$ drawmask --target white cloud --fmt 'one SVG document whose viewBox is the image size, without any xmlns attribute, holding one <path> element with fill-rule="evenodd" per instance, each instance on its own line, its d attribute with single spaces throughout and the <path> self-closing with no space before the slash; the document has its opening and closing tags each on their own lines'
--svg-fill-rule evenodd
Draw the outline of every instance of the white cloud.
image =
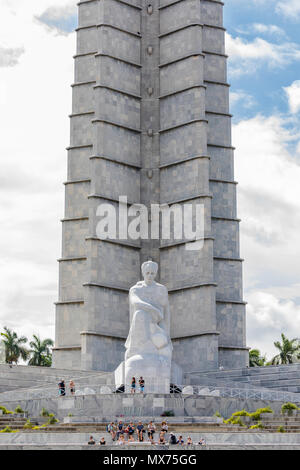
<svg viewBox="0 0 300 470">
<path fill-rule="evenodd" d="M 248 294 L 249 304 L 247 310 L 248 345 L 253 348 L 259 348 L 262 353 L 267 353 L 268 360 L 278 353 L 278 350 L 274 346 L 274 341 L 281 340 L 280 334 L 283 333 L 290 339 L 300 336 L 300 306 L 291 300 L 280 300 L 274 295 L 261 291 L 256 291 Z"/>
<path fill-rule="evenodd" d="M 18 64 L 20 56 L 25 52 L 23 47 L 19 48 L 9 48 L 1 47 L 0 45 L 0 67 L 12 67 Z"/>
<path fill-rule="evenodd" d="M 300 16 L 300 4 L 299 0 L 280 0 L 276 6 L 276 12 L 277 12 L 284 15 L 289 18 L 294 20 L 298 20 Z"/>
<path fill-rule="evenodd" d="M 292 83 L 289 87 L 284 87 L 284 91 L 285 91 L 288 98 L 290 112 L 294 114 L 298 113 L 300 110 L 300 80 L 297 80 Z"/>
<path fill-rule="evenodd" d="M 231 107 L 233 107 L 237 105 L 243 106 L 244 108 L 248 108 L 248 109 L 252 107 L 256 104 L 256 102 L 253 96 L 249 94 L 242 90 L 236 90 L 238 91 L 234 91 L 230 92 L 230 101 Z"/>
<path fill-rule="evenodd" d="M 241 230 L 241 256 L 245 258 L 244 271 L 245 298 L 249 304 L 247 308 L 248 328 L 248 344 L 252 347 L 258 347 L 269 354 L 275 354 L 273 343 L 283 331 L 289 337 L 300 336 L 300 292 L 299 286 L 300 272 L 300 246 L 299 242 L 300 224 L 300 185 L 299 187 L 300 171 L 299 161 L 290 150 L 292 143 L 297 144 L 300 137 L 297 131 L 286 128 L 287 119 L 281 116 L 256 116 L 255 118 L 244 120 L 233 126 L 234 144 L 237 148 L 235 161 L 236 171 L 236 178 L 239 182 L 238 195 L 239 215 L 242 219 Z"/>
<path fill-rule="evenodd" d="M 283 29 L 277 26 L 272 24 L 268 24 L 254 23 L 252 26 L 252 31 L 263 34 L 268 34 L 280 36 L 285 35 L 285 33 Z"/>
<path fill-rule="evenodd" d="M 252 23 L 254 24 L 244 25 L 242 27 L 236 28 L 236 32 L 242 35 L 253 35 L 253 33 L 257 33 L 261 34 L 270 35 L 280 38 L 281 38 L 287 35 L 286 34 L 284 30 L 276 25 L 272 24 Z"/>
<path fill-rule="evenodd" d="M 52 5 L 60 5 L 64 3 L 60 0 L 32 0 L 24 2 L 17 0 L 9 0 L 1 6 L 0 27 L 0 44 L 4 44 L 8 48 L 24 48 L 21 61 L 13 67 L 2 68 L 0 78 L 0 92 L 1 112 L 0 116 L 1 138 L 0 142 L 1 166 L 0 190 L 1 231 L 0 246 L 1 254 L 0 267 L 0 328 L 6 325 L 14 328 L 20 333 L 30 336 L 34 332 L 53 337 L 54 333 L 54 303 L 58 297 L 58 268 L 56 259 L 60 257 L 61 227 L 59 220 L 63 215 L 63 182 L 66 178 L 66 164 L 67 158 L 65 149 L 69 144 L 69 116 L 71 109 L 71 90 L 70 85 L 73 81 L 73 56 L 75 52 L 75 34 L 60 36 L 51 34 L 34 21 L 34 17 L 41 14 Z"/>
<path fill-rule="evenodd" d="M 77 9 L 76 5 L 73 0 L 72 2 L 64 6 L 52 6 L 48 8 L 40 15 L 36 17 L 37 20 L 46 26 L 49 30 L 53 30 L 60 34 L 68 34 L 73 31 L 77 20 Z"/>
<path fill-rule="evenodd" d="M 271 68 L 281 68 L 295 61 L 300 61 L 300 46 L 294 43 L 287 43 L 275 44 L 267 41 L 261 38 L 256 38 L 251 41 L 247 41 L 239 37 L 234 38 L 226 33 L 226 51 L 229 55 L 230 59 L 230 70 L 233 75 L 242 75 L 256 72 L 259 67 L 263 66 L 267 66 Z"/>
</svg>

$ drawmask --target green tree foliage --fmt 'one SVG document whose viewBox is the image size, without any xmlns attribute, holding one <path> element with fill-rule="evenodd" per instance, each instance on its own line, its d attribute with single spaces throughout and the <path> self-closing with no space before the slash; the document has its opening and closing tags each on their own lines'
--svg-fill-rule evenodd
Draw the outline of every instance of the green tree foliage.
<svg viewBox="0 0 300 470">
<path fill-rule="evenodd" d="M 36 366 L 51 367 L 52 363 L 52 354 L 50 348 L 54 343 L 52 339 L 48 338 L 41 340 L 39 336 L 33 334 L 33 339 L 30 343 L 31 348 L 29 352 L 31 357 L 29 361 L 28 365 L 32 366 Z"/>
<path fill-rule="evenodd" d="M 29 340 L 24 336 L 18 337 L 17 333 L 13 331 L 6 327 L 4 327 L 4 333 L 0 333 L 3 338 L 3 341 L 5 349 L 5 359 L 6 363 L 13 363 L 17 364 L 20 359 L 27 360 L 29 354 L 28 350 L 24 345 Z"/>
<path fill-rule="evenodd" d="M 296 361 L 300 356 L 300 345 L 298 337 L 291 340 L 289 340 L 282 332 L 281 336 L 282 342 L 278 341 L 274 342 L 274 346 L 279 350 L 279 354 L 273 357 L 271 361 L 271 365 L 282 364 L 290 364 Z"/>
<path fill-rule="evenodd" d="M 257 349 L 253 349 L 249 351 L 249 366 L 252 367 L 258 367 L 265 366 L 266 364 L 266 356 L 262 356 L 260 351 Z"/>
</svg>

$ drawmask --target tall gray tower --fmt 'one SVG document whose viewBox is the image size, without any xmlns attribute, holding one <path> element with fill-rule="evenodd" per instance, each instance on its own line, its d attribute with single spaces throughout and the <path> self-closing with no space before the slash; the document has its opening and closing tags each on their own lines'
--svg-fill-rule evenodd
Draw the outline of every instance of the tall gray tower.
<svg viewBox="0 0 300 470">
<path fill-rule="evenodd" d="M 54 366 L 75 369 L 113 371 L 123 359 L 125 340 L 129 330 L 128 290 L 140 277 L 140 264 L 150 257 L 160 265 L 159 281 L 168 287 L 172 319 L 171 332 L 174 348 L 173 359 L 185 372 L 245 366 L 248 360 L 245 333 L 245 308 L 242 291 L 242 261 L 239 254 L 239 220 L 236 213 L 236 184 L 234 177 L 226 59 L 224 47 L 223 4 L 220 0 L 84 0 L 79 3 L 79 21 L 71 122 L 71 143 L 68 149 L 68 177 L 66 187 L 62 256 L 60 260 L 60 285 L 56 316 L 56 346 L 54 352 Z M 196 251 L 186 250 L 185 240 L 104 240 L 98 237 L 96 228 L 99 221 L 97 209 L 102 203 L 110 203 L 119 211 L 119 197 L 127 195 L 128 204 L 141 203 L 149 207 L 154 203 L 203 204 L 205 208 L 205 237 L 203 249 Z"/>
</svg>

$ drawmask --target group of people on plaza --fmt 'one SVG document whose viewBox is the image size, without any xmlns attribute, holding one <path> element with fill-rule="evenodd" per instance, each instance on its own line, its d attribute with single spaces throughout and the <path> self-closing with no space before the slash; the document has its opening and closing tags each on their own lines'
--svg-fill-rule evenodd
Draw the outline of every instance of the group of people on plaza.
<svg viewBox="0 0 300 470">
<path fill-rule="evenodd" d="M 60 396 L 66 396 L 66 388 L 65 381 L 62 379 L 58 384 L 59 397 Z M 69 383 L 69 390 L 71 395 L 75 395 L 75 384 L 73 380 L 71 379 Z"/>
<path fill-rule="evenodd" d="M 136 426 L 132 421 L 127 425 L 120 421 L 117 423 L 111 422 L 107 427 L 107 431 L 111 434 L 112 440 L 120 443 L 124 442 L 135 442 L 135 437 L 134 439 L 135 432 L 138 442 L 144 442 L 144 435 L 147 431 L 148 439 L 151 441 L 153 441 L 156 431 L 156 427 L 151 420 L 146 428 L 140 420 Z M 163 422 L 162 425 L 161 433 L 166 433 L 168 429 L 166 422 Z M 127 440 L 124 438 L 127 437 Z"/>
<path fill-rule="evenodd" d="M 157 428 L 152 420 L 146 427 L 140 420 L 136 426 L 132 421 L 127 425 L 121 421 L 117 423 L 111 422 L 107 427 L 107 432 L 112 436 L 112 441 L 119 445 L 137 442 L 143 442 L 147 433 L 148 440 L 151 444 L 166 445 L 167 443 L 171 445 L 193 445 L 193 442 L 190 436 L 188 436 L 186 442 L 181 434 L 177 439 L 175 434 L 171 431 L 168 437 L 168 425 L 166 421 L 163 421 L 160 426 L 158 440 L 154 440 Z M 205 441 L 202 439 L 197 443 L 200 445 L 205 445 Z"/>
</svg>

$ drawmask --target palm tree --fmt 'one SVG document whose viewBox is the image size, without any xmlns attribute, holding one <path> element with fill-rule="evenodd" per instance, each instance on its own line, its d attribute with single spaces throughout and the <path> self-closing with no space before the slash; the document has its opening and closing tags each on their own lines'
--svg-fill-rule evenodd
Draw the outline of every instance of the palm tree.
<svg viewBox="0 0 300 470">
<path fill-rule="evenodd" d="M 25 361 L 28 357 L 29 352 L 23 345 L 29 340 L 24 336 L 18 337 L 17 333 L 13 331 L 6 327 L 4 327 L 5 333 L 1 333 L 1 335 L 4 339 L 3 340 L 5 351 L 5 363 L 13 363 L 13 361 L 16 365 L 21 357 Z"/>
<path fill-rule="evenodd" d="M 279 341 L 274 342 L 274 346 L 280 351 L 278 355 L 274 356 L 271 361 L 271 365 L 282 364 L 290 364 L 296 361 L 299 357 L 300 352 L 300 348 L 299 339 L 297 338 L 290 340 L 282 333 L 281 335 L 282 343 Z"/>
<path fill-rule="evenodd" d="M 51 351 L 49 347 L 55 345 L 52 339 L 48 338 L 41 340 L 39 336 L 33 334 L 33 341 L 30 342 L 30 347 L 32 348 L 30 351 L 31 358 L 29 361 L 28 365 L 33 366 L 38 366 L 51 367 L 52 363 L 52 356 Z"/>
<path fill-rule="evenodd" d="M 249 366 L 252 367 L 260 367 L 266 365 L 266 355 L 262 356 L 260 350 L 256 349 L 253 349 L 249 351 Z"/>
</svg>

